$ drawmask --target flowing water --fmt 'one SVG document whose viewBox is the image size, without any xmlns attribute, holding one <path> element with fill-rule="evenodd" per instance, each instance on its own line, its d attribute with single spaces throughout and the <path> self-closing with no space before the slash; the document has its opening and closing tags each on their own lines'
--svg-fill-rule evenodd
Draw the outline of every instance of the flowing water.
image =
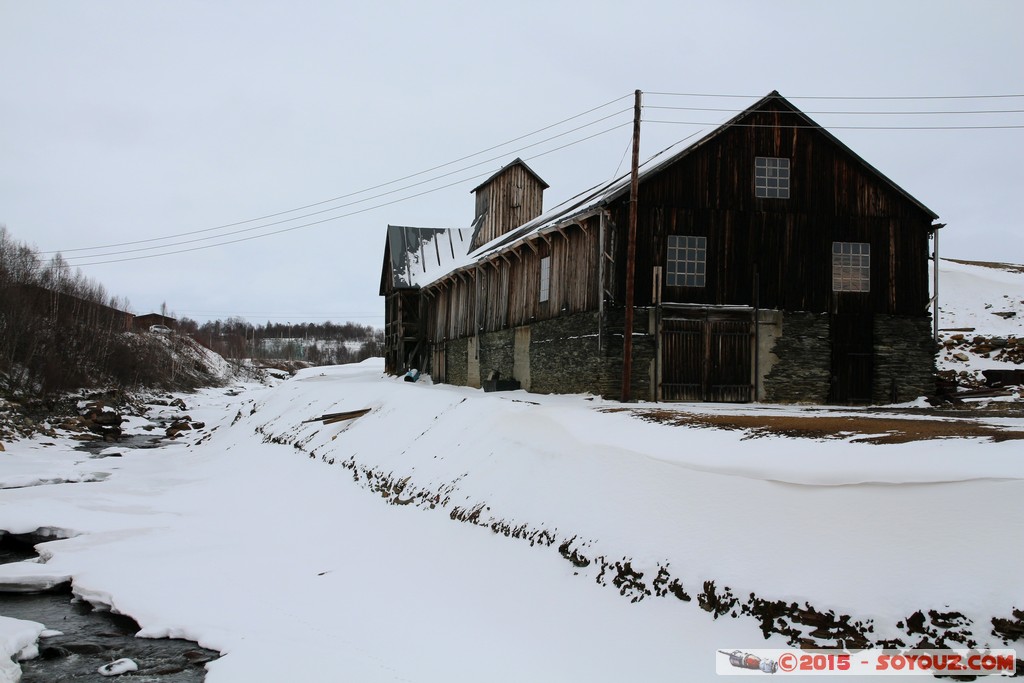
<svg viewBox="0 0 1024 683">
<path fill-rule="evenodd" d="M 138 671 L 123 674 L 124 680 L 136 683 L 201 683 L 205 678 L 204 664 L 220 656 L 217 652 L 199 647 L 195 642 L 179 639 L 151 639 L 134 637 L 141 627 L 131 618 L 95 609 L 88 603 L 75 599 L 68 584 L 52 591 L 32 593 L 0 593 L 0 615 L 42 623 L 48 629 L 60 631 L 62 635 L 39 639 L 39 657 L 19 663 L 23 673 L 20 683 L 86 683 L 116 680 L 123 676 L 106 677 L 97 672 L 100 667 L 122 658 L 129 658 L 137 664 Z M 38 557 L 32 545 L 52 538 L 15 537 L 0 531 L 0 564 L 30 560 Z M 113 445 L 134 448 L 152 448 L 160 444 L 149 435 L 123 438 L 115 444 L 98 442 L 79 447 L 100 458 L 101 451 Z"/>
</svg>

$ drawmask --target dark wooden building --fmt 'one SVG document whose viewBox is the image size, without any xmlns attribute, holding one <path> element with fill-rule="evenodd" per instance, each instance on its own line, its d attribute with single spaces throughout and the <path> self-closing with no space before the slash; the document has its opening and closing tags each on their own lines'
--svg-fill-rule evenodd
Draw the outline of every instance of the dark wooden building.
<svg viewBox="0 0 1024 683">
<path fill-rule="evenodd" d="M 774 91 L 694 144 L 660 153 L 641 167 L 638 202 L 631 395 L 644 400 L 886 403 L 933 392 L 934 354 L 929 307 L 929 241 L 937 216 Z M 617 398 L 621 393 L 629 179 L 621 178 L 541 215 L 540 194 L 547 185 L 518 159 L 476 189 L 477 209 L 470 242 L 460 255 L 448 231 L 435 231 L 411 250 L 390 227 L 380 292 L 387 297 L 388 369 L 398 373 L 413 364 L 440 381 L 476 386 L 493 371 L 519 380 L 524 388 L 540 392 L 589 392 Z M 413 283 L 399 277 L 414 259 L 394 260 L 398 250 L 434 256 L 415 260 L 423 274 Z"/>
</svg>

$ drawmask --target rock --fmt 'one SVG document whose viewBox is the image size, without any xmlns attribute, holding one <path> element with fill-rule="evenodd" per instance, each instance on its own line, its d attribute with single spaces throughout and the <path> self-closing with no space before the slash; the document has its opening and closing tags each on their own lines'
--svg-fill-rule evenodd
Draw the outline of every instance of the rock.
<svg viewBox="0 0 1024 683">
<path fill-rule="evenodd" d="M 180 432 L 190 430 L 193 428 L 186 418 L 174 421 L 165 431 L 166 436 L 173 439 L 179 436 Z"/>
<path fill-rule="evenodd" d="M 955 354 L 954 353 L 953 358 L 962 362 L 966 362 L 970 360 L 966 353 L 959 352 Z"/>
<path fill-rule="evenodd" d="M 132 660 L 127 658 L 123 658 L 102 666 L 97 671 L 100 675 L 109 677 L 137 671 L 139 666 Z"/>
</svg>

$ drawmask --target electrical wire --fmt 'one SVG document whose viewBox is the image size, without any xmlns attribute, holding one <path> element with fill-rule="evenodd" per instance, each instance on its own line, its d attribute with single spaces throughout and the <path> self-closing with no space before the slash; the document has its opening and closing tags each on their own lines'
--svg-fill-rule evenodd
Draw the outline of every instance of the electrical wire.
<svg viewBox="0 0 1024 683">
<path fill-rule="evenodd" d="M 424 181 L 337 207 L 287 219 L 217 235 L 155 246 L 123 250 L 105 253 L 65 257 L 70 265 L 91 265 L 114 262 L 110 261 L 91 263 L 71 263 L 76 260 L 86 260 L 147 251 L 151 251 L 227 237 L 232 235 L 246 233 L 345 208 L 429 183 L 465 170 L 470 169 L 501 157 L 494 158 Z M 444 189 L 490 175 L 492 171 L 488 171 L 428 190 L 360 210 L 280 230 L 254 235 L 251 239 L 278 234 L 300 228 L 323 223 L 332 220 L 355 215 Z M 623 122 L 612 127 L 527 158 L 532 160 L 577 144 L 625 126 L 630 122 Z M 521 151 L 563 136 L 561 134 L 546 140 L 526 146 L 517 151 Z M 207 245 L 198 249 L 236 243 L 243 239 Z M 151 255 L 156 256 L 196 250 L 189 249 Z"/>
<path fill-rule="evenodd" d="M 91 259 L 123 254 L 157 250 L 175 246 L 197 243 L 255 231 L 354 206 L 440 180 L 506 157 L 507 155 L 521 152 L 565 136 L 631 110 L 624 109 L 578 127 L 511 151 L 425 180 L 333 207 L 281 220 L 210 236 L 162 244 L 149 247 L 142 247 L 98 254 L 92 254 L 66 257 L 69 261 L 76 259 Z M 548 151 L 556 151 L 588 139 L 588 137 Z M 472 177 L 467 180 L 488 175 L 492 172 L 488 171 Z M 452 185 L 443 185 L 440 190 Z M 529 157 L 533 159 L 544 154 Z M 129 246 L 135 243 L 127 243 L 123 246 Z"/>
<path fill-rule="evenodd" d="M 457 159 L 383 183 L 310 204 L 258 217 L 205 229 L 178 233 L 153 238 L 59 251 L 44 251 L 39 254 L 69 253 L 164 242 L 155 246 L 119 250 L 106 253 L 64 257 L 66 261 L 81 260 L 88 261 L 70 265 L 87 266 L 121 262 L 177 254 L 233 244 L 292 231 L 367 212 L 445 189 L 486 176 L 489 172 L 474 175 L 427 190 L 339 215 L 228 241 L 222 238 L 253 232 L 358 205 L 435 182 L 574 133 L 627 112 L 632 108 L 619 110 L 590 122 L 500 155 L 410 184 L 343 204 L 280 220 L 219 234 L 167 243 L 167 240 L 227 229 L 273 218 L 353 197 L 430 173 L 520 141 L 595 112 L 633 95 L 629 93 L 557 122 Z M 790 99 L 845 100 L 961 100 L 1024 97 L 1012 94 L 984 95 L 871 97 L 810 96 L 796 97 Z M 871 130 L 945 130 L 1018 129 L 1024 125 L 856 126 L 838 125 L 828 129 Z M 876 114 L 880 115 L 1024 113 L 1024 110 L 980 110 L 976 111 L 926 112 L 852 112 L 840 111 L 808 112 L 818 114 Z M 607 133 L 627 125 L 623 123 L 528 158 L 535 159 Z M 739 113 L 746 110 L 645 105 L 644 109 L 659 110 L 706 111 Z M 690 97 L 758 97 L 729 94 L 646 92 L 647 95 Z M 723 123 L 643 119 L 645 123 L 699 126 L 719 126 Z M 180 250 L 166 251 L 169 247 L 212 241 L 221 240 L 214 243 Z M 146 251 L 159 251 L 159 253 L 100 261 L 94 259 L 140 253 Z M 736 123 L 731 126 L 757 128 L 774 126 L 767 124 L 748 124 Z M 792 125 L 786 128 L 824 129 L 824 126 Z"/>
<path fill-rule="evenodd" d="M 936 100 L 963 100 L 1017 98 L 1024 98 L 1024 94 L 984 94 L 980 95 L 919 96 L 787 96 L 787 99 L 820 100 L 852 100 L 895 101 Z M 696 93 L 653 92 L 643 92 L 647 95 L 717 98 L 738 98 L 755 99 L 764 97 L 763 94 L 755 95 Z"/>
<path fill-rule="evenodd" d="M 998 110 L 949 110 L 945 111 L 923 110 L 915 111 L 911 110 L 899 111 L 838 111 L 834 110 L 820 111 L 803 111 L 804 114 L 824 115 L 828 114 L 845 115 L 921 115 L 1000 114 L 1024 113 L 1024 109 L 1000 109 Z M 645 105 L 644 109 L 669 110 L 698 111 L 733 113 L 741 113 L 746 110 L 740 109 L 667 106 L 657 105 Z"/>
<path fill-rule="evenodd" d="M 567 118 L 468 155 L 389 181 L 313 203 L 261 216 L 203 229 L 167 235 L 148 239 L 63 250 L 43 251 L 39 254 L 64 253 L 88 251 L 160 241 L 220 230 L 280 216 L 355 196 L 414 178 L 464 161 L 530 137 L 577 119 L 616 103 L 634 95 L 629 93 Z M 591 125 L 616 114 L 613 114 L 585 125 Z M 493 158 L 481 163 L 493 162 Z M 584 126 L 572 130 L 578 130 Z"/>
<path fill-rule="evenodd" d="M 347 213 L 273 231 L 201 246 L 152 254 L 116 259 L 68 264 L 76 267 L 81 267 L 140 260 L 197 251 L 244 242 L 284 233 L 364 213 L 392 205 L 491 175 L 490 171 L 460 179 L 444 185 L 386 202 Z M 632 124 L 625 122 L 578 140 L 530 157 L 526 160 L 535 159 Z M 75 259 L 101 258 L 105 255 L 71 257 L 66 260 Z M 117 255 L 139 250 L 129 250 L 122 252 L 117 252 L 106 255 Z"/>
<path fill-rule="evenodd" d="M 765 124 L 745 124 L 741 123 L 719 124 L 704 122 L 657 120 L 652 119 L 642 119 L 647 123 L 704 126 L 727 125 L 731 127 L 760 128 L 810 129 L 815 130 L 948 130 L 983 130 L 1020 129 L 1024 128 L 1024 124 L 1018 125 L 978 125 L 956 126 L 867 126 L 829 125 L 828 127 L 811 125 Z"/>
</svg>

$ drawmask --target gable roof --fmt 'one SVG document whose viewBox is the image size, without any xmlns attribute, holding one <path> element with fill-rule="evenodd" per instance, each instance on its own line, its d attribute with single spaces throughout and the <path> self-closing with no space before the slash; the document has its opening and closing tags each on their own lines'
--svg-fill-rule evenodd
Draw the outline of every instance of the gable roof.
<svg viewBox="0 0 1024 683">
<path fill-rule="evenodd" d="M 767 103 L 780 104 L 790 113 L 800 118 L 805 126 L 812 127 L 849 155 L 880 180 L 920 209 L 933 220 L 939 218 L 936 214 L 854 152 L 837 138 L 798 109 L 775 90 L 746 109 L 695 141 L 691 141 L 692 136 L 685 138 L 651 157 L 641 164 L 639 170 L 639 182 L 664 168 L 681 160 L 712 141 L 733 126 L 742 125 L 744 120 L 761 111 Z M 535 219 L 497 238 L 474 252 L 473 257 L 479 259 L 527 238 L 572 222 L 597 211 L 630 191 L 631 175 L 627 173 L 613 180 L 585 191 L 566 201 Z"/>
<path fill-rule="evenodd" d="M 475 193 L 483 187 L 490 183 L 500 175 L 509 169 L 517 165 L 521 166 L 532 176 L 536 179 L 543 189 L 548 189 L 549 185 L 520 158 L 517 158 L 505 165 L 474 188 L 469 192 Z"/>
<path fill-rule="evenodd" d="M 598 212 L 612 202 L 629 192 L 631 183 L 630 173 L 626 173 L 610 181 L 593 187 L 559 204 L 536 218 L 459 258 L 452 258 L 448 269 L 432 268 L 430 273 L 418 278 L 416 286 L 428 285 L 460 267 L 477 262 L 537 235 L 549 232 Z M 777 104 L 802 121 L 799 125 L 813 128 L 854 159 L 882 182 L 916 206 L 933 220 L 939 218 L 936 214 L 854 152 L 845 144 L 793 105 L 775 90 L 752 105 L 698 139 L 694 140 L 696 133 L 674 144 L 649 158 L 639 166 L 639 182 L 681 160 L 709 143 L 733 126 L 743 125 L 745 120 L 763 110 L 767 104 Z M 520 158 L 504 167 L 475 189 L 474 192 L 512 165 L 519 163 L 533 173 Z M 476 223 L 468 231 L 472 236 Z M 468 249 L 469 241 L 467 237 L 464 245 Z"/>
</svg>

